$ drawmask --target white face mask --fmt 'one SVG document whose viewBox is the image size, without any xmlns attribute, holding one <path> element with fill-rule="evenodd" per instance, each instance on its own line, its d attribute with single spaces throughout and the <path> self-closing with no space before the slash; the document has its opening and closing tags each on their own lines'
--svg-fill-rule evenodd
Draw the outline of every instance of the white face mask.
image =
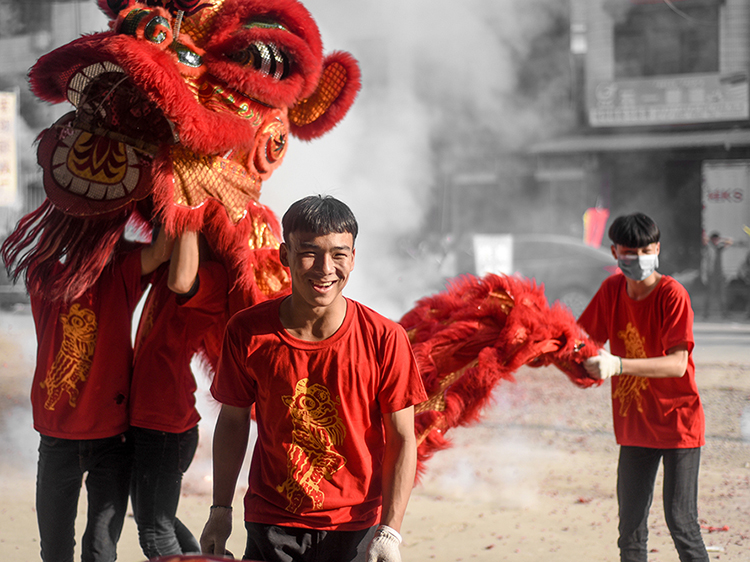
<svg viewBox="0 0 750 562">
<path fill-rule="evenodd" d="M 659 265 L 658 254 L 647 254 L 645 255 L 625 255 L 618 258 L 618 265 L 625 276 L 635 281 L 642 281 L 649 277 L 656 269 Z"/>
</svg>

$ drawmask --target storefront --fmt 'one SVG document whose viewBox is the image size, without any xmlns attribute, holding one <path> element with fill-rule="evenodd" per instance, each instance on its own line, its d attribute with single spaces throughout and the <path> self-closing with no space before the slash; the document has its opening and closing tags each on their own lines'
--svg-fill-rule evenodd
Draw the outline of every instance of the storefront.
<svg viewBox="0 0 750 562">
<path fill-rule="evenodd" d="M 562 198 L 558 191 L 565 190 L 576 192 L 581 199 L 579 210 L 597 206 L 609 209 L 611 217 L 639 210 L 651 215 L 660 225 L 663 235 L 663 268 L 667 273 L 699 269 L 704 235 L 716 231 L 736 241 L 725 259 L 726 274 L 731 277 L 750 248 L 750 239 L 746 227 L 750 226 L 750 129 L 723 129 L 688 132 L 617 132 L 582 134 L 542 142 L 532 147 L 531 152 L 536 158 L 536 178 L 553 197 Z"/>
</svg>

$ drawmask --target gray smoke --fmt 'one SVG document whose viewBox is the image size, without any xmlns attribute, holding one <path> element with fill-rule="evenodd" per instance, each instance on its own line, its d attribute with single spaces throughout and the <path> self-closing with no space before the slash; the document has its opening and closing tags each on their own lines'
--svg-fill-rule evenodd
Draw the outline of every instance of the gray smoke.
<svg viewBox="0 0 750 562">
<path fill-rule="evenodd" d="M 345 120 L 324 137 L 306 144 L 292 139 L 284 163 L 264 185 L 261 200 L 280 216 L 293 201 L 310 194 L 323 193 L 338 197 L 350 205 L 361 223 L 357 264 L 347 293 L 396 320 L 418 299 L 442 287 L 438 262 L 417 263 L 396 254 L 397 240 L 423 226 L 427 210 L 435 204 L 437 175 L 445 162 L 437 162 L 432 145 L 457 131 L 472 130 L 466 118 L 476 118 L 507 151 L 517 150 L 549 125 L 549 117 L 515 99 L 519 62 L 527 56 L 530 41 L 550 25 L 552 0 L 475 0 L 463 2 L 436 0 L 336 3 L 324 0 L 304 2 L 320 26 L 326 52 L 346 49 L 360 61 L 363 74 L 363 90 Z"/>
</svg>

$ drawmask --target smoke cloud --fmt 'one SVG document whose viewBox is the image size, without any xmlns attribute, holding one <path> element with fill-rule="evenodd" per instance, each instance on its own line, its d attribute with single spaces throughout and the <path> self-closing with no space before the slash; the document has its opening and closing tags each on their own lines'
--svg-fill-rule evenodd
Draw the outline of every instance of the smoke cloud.
<svg viewBox="0 0 750 562">
<path fill-rule="evenodd" d="M 446 166 L 445 155 L 435 153 L 432 146 L 472 133 L 479 122 L 497 145 L 515 151 L 538 132 L 545 118 L 513 98 L 518 85 L 518 62 L 526 59 L 530 42 L 549 27 L 556 3 L 549 0 L 474 0 L 466 2 L 435 0 L 338 3 L 313 0 L 304 3 L 319 24 L 326 51 L 347 50 L 359 60 L 363 74 L 363 90 L 345 120 L 323 138 L 307 143 L 292 140 L 284 163 L 264 185 L 261 200 L 280 216 L 293 201 L 310 194 L 321 193 L 337 196 L 351 206 L 361 225 L 356 268 L 347 294 L 397 320 L 420 297 L 442 288 L 439 263 L 416 263 L 397 252 L 398 240 L 422 227 L 429 208 L 435 205 L 437 175 Z M 454 154 L 448 157 L 459 160 L 462 155 Z"/>
</svg>

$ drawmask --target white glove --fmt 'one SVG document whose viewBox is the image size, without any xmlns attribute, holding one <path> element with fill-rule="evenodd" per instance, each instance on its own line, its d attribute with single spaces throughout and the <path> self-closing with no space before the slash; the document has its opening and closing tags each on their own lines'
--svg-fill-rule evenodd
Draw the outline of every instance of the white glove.
<svg viewBox="0 0 750 562">
<path fill-rule="evenodd" d="M 367 562 L 401 562 L 399 546 L 402 541 L 401 535 L 394 529 L 386 525 L 380 525 L 377 529 L 375 535 L 368 546 L 367 557 Z"/>
<path fill-rule="evenodd" d="M 584 367 L 589 374 L 594 378 L 604 380 L 613 376 L 622 374 L 622 359 L 609 353 L 605 349 L 600 349 L 598 355 L 587 359 L 584 363 Z"/>
</svg>

